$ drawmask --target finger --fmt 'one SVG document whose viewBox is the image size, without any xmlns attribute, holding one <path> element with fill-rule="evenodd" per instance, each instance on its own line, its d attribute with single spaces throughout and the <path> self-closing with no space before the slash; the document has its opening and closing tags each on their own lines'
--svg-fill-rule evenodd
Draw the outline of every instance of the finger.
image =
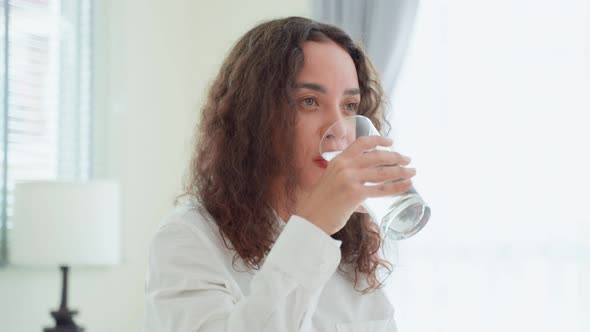
<svg viewBox="0 0 590 332">
<path fill-rule="evenodd" d="M 345 158 L 353 158 L 368 150 L 371 150 L 378 146 L 391 146 L 394 141 L 386 137 L 380 136 L 363 136 L 357 138 L 348 148 L 343 151 L 341 155 Z"/>
<path fill-rule="evenodd" d="M 364 168 L 385 165 L 400 165 L 405 166 L 409 164 L 412 159 L 408 157 L 403 155 L 397 152 L 380 150 L 374 150 L 357 156 L 356 160 L 356 165 L 360 168 Z"/>
<path fill-rule="evenodd" d="M 361 205 L 359 205 L 355 210 L 354 212 L 359 213 L 366 214 L 369 212 Z"/>
<path fill-rule="evenodd" d="M 381 184 L 370 186 L 365 186 L 365 193 L 366 197 L 380 197 L 394 195 L 398 195 L 402 194 L 406 192 L 411 188 L 412 184 L 411 178 L 399 181 L 383 183 Z"/>
<path fill-rule="evenodd" d="M 398 166 L 381 166 L 379 167 L 375 167 L 364 170 L 360 175 L 361 180 L 364 182 L 370 182 L 375 183 L 388 182 L 406 179 L 408 179 L 416 175 L 416 168 L 409 168 Z"/>
</svg>

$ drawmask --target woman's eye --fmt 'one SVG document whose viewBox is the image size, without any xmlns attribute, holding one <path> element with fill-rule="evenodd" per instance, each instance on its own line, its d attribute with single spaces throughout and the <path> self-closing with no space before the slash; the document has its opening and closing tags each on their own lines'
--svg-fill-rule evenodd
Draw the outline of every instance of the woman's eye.
<svg viewBox="0 0 590 332">
<path fill-rule="evenodd" d="M 309 97 L 302 100 L 303 104 L 307 106 L 315 106 L 316 104 L 315 98 L 311 97 Z"/>
<path fill-rule="evenodd" d="M 347 111 L 356 112 L 358 107 L 358 104 L 356 103 L 349 103 L 345 105 L 346 112 Z"/>
</svg>

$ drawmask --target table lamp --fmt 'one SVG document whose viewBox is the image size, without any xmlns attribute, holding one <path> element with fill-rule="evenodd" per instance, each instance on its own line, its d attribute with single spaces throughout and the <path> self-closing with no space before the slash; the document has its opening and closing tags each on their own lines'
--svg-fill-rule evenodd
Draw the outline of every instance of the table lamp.
<svg viewBox="0 0 590 332">
<path fill-rule="evenodd" d="M 91 266 L 111 266 L 119 263 L 121 254 L 120 241 L 120 205 L 119 188 L 116 182 L 108 181 L 72 182 L 56 181 L 32 181 L 16 183 L 14 197 L 13 227 L 9 234 L 10 252 L 10 265 L 30 267 L 59 266 L 62 274 L 61 304 L 58 310 L 50 312 L 56 321 L 55 327 L 45 328 L 44 332 L 82 332 L 83 328 L 76 325 L 72 317 L 78 312 L 67 308 L 68 280 L 68 266 L 80 267 Z"/>
</svg>

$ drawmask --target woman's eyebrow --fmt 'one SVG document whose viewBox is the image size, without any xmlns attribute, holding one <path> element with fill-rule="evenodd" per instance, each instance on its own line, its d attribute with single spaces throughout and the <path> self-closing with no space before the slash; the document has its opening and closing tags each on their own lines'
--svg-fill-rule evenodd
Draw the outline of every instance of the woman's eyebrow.
<svg viewBox="0 0 590 332">
<path fill-rule="evenodd" d="M 358 88 L 351 88 L 353 89 L 348 89 L 344 91 L 344 95 L 359 95 L 360 93 L 360 89 Z"/>
<path fill-rule="evenodd" d="M 327 93 L 327 92 L 326 88 L 319 84 L 315 83 L 296 83 L 295 86 L 296 89 L 301 88 L 309 89 L 323 93 Z"/>
<path fill-rule="evenodd" d="M 295 86 L 296 89 L 301 88 L 309 89 L 312 90 L 317 91 L 321 93 L 327 93 L 327 89 L 323 86 L 317 83 L 308 83 L 305 82 L 301 83 L 296 83 Z M 360 94 L 360 89 L 358 88 L 350 88 L 352 89 L 347 89 L 344 91 L 344 95 L 356 95 Z"/>
</svg>

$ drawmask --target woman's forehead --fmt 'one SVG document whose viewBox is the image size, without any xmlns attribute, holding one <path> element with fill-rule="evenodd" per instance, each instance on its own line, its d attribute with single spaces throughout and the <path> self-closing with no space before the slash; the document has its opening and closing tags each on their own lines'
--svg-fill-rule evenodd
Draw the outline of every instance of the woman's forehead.
<svg viewBox="0 0 590 332">
<path fill-rule="evenodd" d="M 332 41 L 324 41 L 320 42 L 308 41 L 302 45 L 304 56 L 304 62 L 302 67 L 296 78 L 296 84 L 301 85 L 303 84 L 320 86 L 329 93 L 336 92 L 345 92 L 343 91 L 358 88 L 358 79 L 356 69 L 354 62 L 346 50 L 339 45 Z M 328 91 L 331 89 L 336 89 L 339 91 Z"/>
</svg>

